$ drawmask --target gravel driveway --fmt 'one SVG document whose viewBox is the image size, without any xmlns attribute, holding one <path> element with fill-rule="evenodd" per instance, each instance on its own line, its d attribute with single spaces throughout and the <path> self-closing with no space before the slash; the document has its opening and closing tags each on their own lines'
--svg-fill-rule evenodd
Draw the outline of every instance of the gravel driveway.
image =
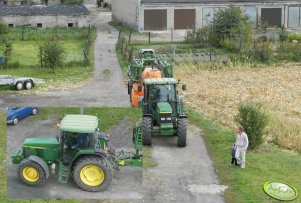
<svg viewBox="0 0 301 203">
<path fill-rule="evenodd" d="M 127 89 L 121 69 L 119 65 L 115 49 L 115 45 L 118 38 L 118 33 L 115 29 L 108 25 L 108 22 L 111 21 L 111 13 L 107 12 L 98 12 L 97 15 L 93 14 L 93 24 L 97 29 L 97 37 L 94 46 L 95 51 L 94 64 L 95 67 L 93 79 L 85 85 L 74 89 L 70 89 L 62 91 L 59 90 L 46 92 L 40 95 L 12 93 L 0 93 L 0 109 L 6 108 L 8 104 L 15 106 L 23 106 L 28 105 L 42 107 L 48 107 L 55 106 L 53 107 L 66 106 L 70 107 L 73 106 L 87 106 L 91 107 L 96 106 L 121 107 L 130 107 L 129 98 L 127 94 Z"/>
<path fill-rule="evenodd" d="M 227 187 L 219 184 L 218 179 L 211 161 L 209 157 L 203 140 L 201 136 L 201 130 L 197 127 L 193 125 L 189 125 L 188 128 L 187 147 L 181 148 L 176 146 L 177 137 L 157 137 L 153 138 L 152 157 L 158 165 L 156 167 L 148 169 L 143 169 L 143 202 L 172 202 L 209 203 L 223 203 L 224 201 L 222 194 Z"/>
</svg>

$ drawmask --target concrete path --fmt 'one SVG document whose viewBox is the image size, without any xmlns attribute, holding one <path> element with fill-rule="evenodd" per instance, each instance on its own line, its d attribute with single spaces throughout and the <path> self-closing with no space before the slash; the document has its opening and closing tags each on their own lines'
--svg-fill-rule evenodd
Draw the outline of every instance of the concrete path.
<svg viewBox="0 0 301 203">
<path fill-rule="evenodd" d="M 189 125 L 188 132 L 187 146 L 183 148 L 180 148 L 176 146 L 177 137 L 159 137 L 153 138 L 152 157 L 158 163 L 157 167 L 149 169 L 143 169 L 143 201 L 148 203 L 153 202 L 172 202 L 207 203 L 223 203 L 224 199 L 222 195 L 223 191 L 228 187 L 219 185 L 218 179 L 211 161 L 209 157 L 203 140 L 201 136 L 201 130 L 193 125 Z"/>
</svg>

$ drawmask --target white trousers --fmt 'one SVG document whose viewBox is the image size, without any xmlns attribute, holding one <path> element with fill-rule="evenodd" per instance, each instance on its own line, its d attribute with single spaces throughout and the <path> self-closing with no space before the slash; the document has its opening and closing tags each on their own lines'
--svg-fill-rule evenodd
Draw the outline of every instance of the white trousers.
<svg viewBox="0 0 301 203">
<path fill-rule="evenodd" d="M 236 149 L 235 158 L 239 161 L 237 162 L 241 162 L 241 168 L 245 168 L 245 163 L 246 149 L 241 147 L 237 147 Z"/>
</svg>

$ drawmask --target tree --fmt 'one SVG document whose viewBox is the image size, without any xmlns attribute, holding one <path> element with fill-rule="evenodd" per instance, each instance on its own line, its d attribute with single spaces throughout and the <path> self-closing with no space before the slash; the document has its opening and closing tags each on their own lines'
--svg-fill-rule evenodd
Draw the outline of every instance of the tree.
<svg viewBox="0 0 301 203">
<path fill-rule="evenodd" d="M 231 4 L 230 6 L 224 9 L 220 9 L 219 11 L 215 13 L 212 24 L 212 31 L 214 42 L 213 40 L 213 45 L 217 47 L 221 47 L 222 46 L 224 41 L 226 40 L 230 40 L 238 44 L 233 46 L 238 46 L 238 48 L 242 48 L 243 42 L 247 42 L 251 41 L 252 33 L 252 25 L 248 17 L 243 13 L 239 7 L 235 7 Z"/>
<path fill-rule="evenodd" d="M 54 41 L 49 41 L 51 42 L 46 42 L 44 45 L 40 46 L 40 50 L 39 55 L 40 63 L 47 67 L 51 68 L 53 70 L 53 74 L 55 69 L 55 68 L 63 64 L 63 58 L 65 51 L 64 49 L 58 42 Z"/>
<path fill-rule="evenodd" d="M 7 64 L 7 57 L 11 55 L 12 49 L 12 44 L 8 37 L 7 38 L 8 29 L 7 25 L 4 22 L 0 17 L 0 49 L 2 52 L 0 55 L 2 55 L 6 57 L 5 63 L 6 62 Z"/>
</svg>

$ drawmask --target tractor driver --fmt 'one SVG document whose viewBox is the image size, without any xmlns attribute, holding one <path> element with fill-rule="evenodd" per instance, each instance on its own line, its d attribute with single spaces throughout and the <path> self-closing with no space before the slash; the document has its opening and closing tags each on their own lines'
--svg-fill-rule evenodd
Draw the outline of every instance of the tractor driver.
<svg viewBox="0 0 301 203">
<path fill-rule="evenodd" d="M 169 89 L 165 86 L 159 86 L 156 93 L 156 98 L 158 102 L 160 101 L 165 102 L 163 101 L 168 101 L 169 97 Z"/>
<path fill-rule="evenodd" d="M 73 144 L 71 148 L 73 149 L 77 149 L 81 148 L 85 146 L 88 135 L 87 133 L 79 133 L 77 136 L 76 134 L 77 138 Z"/>
</svg>

